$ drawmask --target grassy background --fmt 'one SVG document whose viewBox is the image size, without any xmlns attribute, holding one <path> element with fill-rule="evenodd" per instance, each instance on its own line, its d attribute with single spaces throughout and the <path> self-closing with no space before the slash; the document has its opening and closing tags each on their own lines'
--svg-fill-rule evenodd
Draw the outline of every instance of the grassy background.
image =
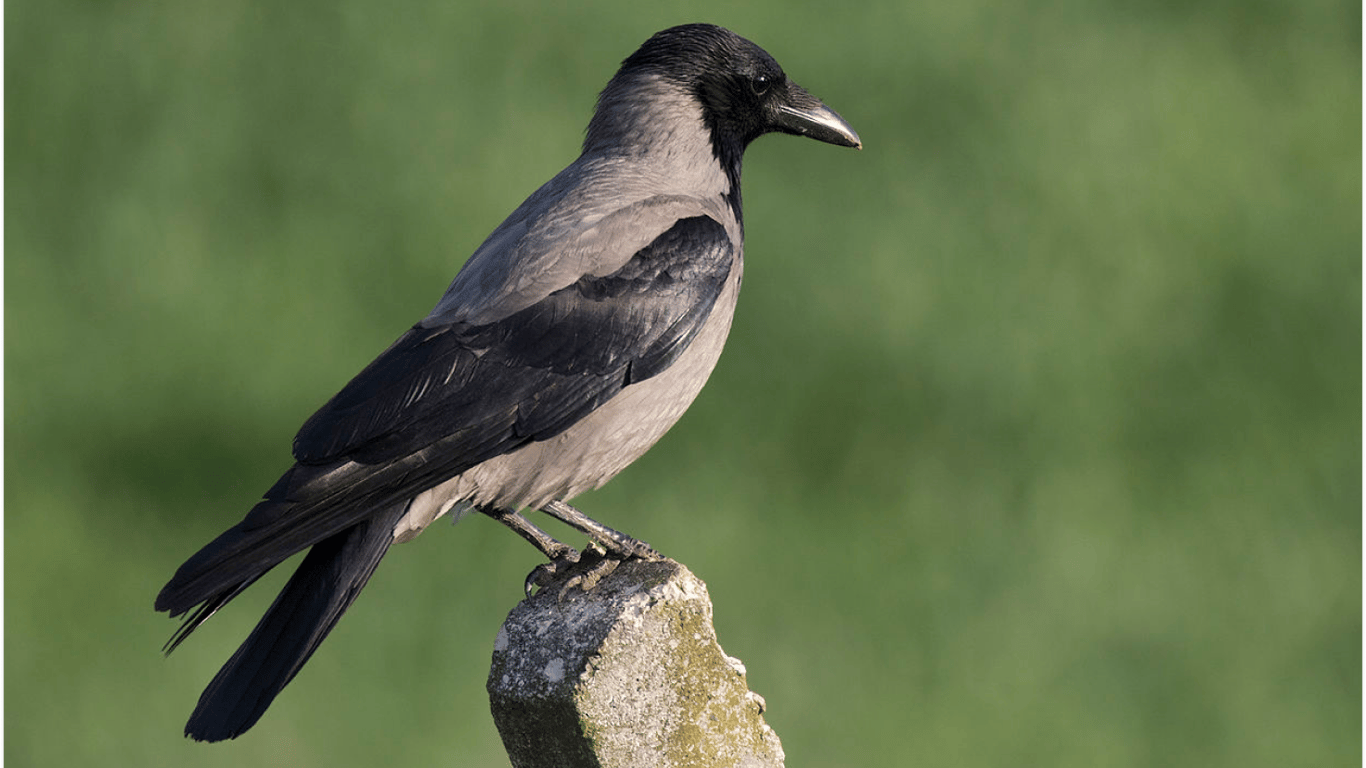
<svg viewBox="0 0 1366 768">
<path fill-rule="evenodd" d="M 167 661 L 156 652 L 175 625 L 150 609 L 155 593 L 186 555 L 238 519 L 287 464 L 290 437 L 310 412 L 435 302 L 463 258 L 524 196 L 574 157 L 595 96 L 622 58 L 656 29 L 693 19 L 719 22 L 757 41 L 861 131 L 863 153 L 773 136 L 750 149 L 746 177 L 749 270 L 733 337 L 715 377 L 687 417 L 651 454 L 581 506 L 685 562 L 710 585 L 724 648 L 745 661 L 794 766 L 1329 766 L 1361 763 L 1361 7 L 1353 1 L 794 3 L 578 3 L 570 10 L 531 3 L 22 2 L 6 4 L 5 417 L 5 757 L 10 765 L 506 765 L 482 690 L 493 637 L 536 553 L 487 519 L 436 528 L 392 553 L 352 612 L 255 730 L 229 745 L 194 745 L 179 734 L 198 693 L 255 622 L 285 573 L 251 591 Z"/>
</svg>

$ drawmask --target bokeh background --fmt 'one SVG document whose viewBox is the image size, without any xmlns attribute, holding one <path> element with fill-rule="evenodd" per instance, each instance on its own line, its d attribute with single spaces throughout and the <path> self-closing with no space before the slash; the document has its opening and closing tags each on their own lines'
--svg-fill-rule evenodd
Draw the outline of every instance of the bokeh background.
<svg viewBox="0 0 1366 768">
<path fill-rule="evenodd" d="M 93 2 L 21 0 L 5 8 L 5 750 L 9 766 L 506 765 L 483 692 L 493 637 L 537 554 L 488 519 L 439 526 L 392 552 L 352 611 L 255 730 L 233 743 L 200 746 L 179 735 L 199 692 L 253 625 L 290 569 L 279 569 L 165 660 L 157 650 L 176 624 L 151 610 L 154 594 L 187 555 L 240 517 L 286 465 L 292 433 L 338 387 L 433 305 L 463 259 L 522 198 L 574 157 L 596 95 L 620 61 L 656 29 L 693 20 L 719 22 L 758 42 L 861 131 L 862 153 L 780 136 L 760 140 L 746 158 L 747 277 L 734 333 L 718 371 L 688 416 L 649 456 L 580 506 L 686 563 L 710 585 L 723 647 L 742 659 L 794 766 L 1343 766 L 1361 764 L 1361 5 L 1350 0 L 859 3 L 649 3 Z"/>
</svg>

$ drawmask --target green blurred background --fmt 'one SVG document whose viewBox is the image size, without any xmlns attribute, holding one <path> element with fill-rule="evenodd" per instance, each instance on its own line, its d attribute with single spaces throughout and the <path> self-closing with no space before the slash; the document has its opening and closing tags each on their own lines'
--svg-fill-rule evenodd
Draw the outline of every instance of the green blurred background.
<svg viewBox="0 0 1366 768">
<path fill-rule="evenodd" d="M 391 554 L 351 613 L 256 728 L 232 744 L 196 745 L 179 734 L 201 689 L 255 623 L 289 568 L 252 590 L 167 660 L 157 650 L 176 624 L 152 611 L 153 596 L 185 556 L 239 518 L 287 465 L 290 437 L 312 411 L 436 301 L 462 260 L 523 197 L 574 157 L 596 94 L 622 59 L 655 30 L 690 20 L 719 22 L 756 41 L 860 130 L 862 153 L 781 136 L 762 139 L 747 155 L 748 279 L 726 356 L 690 414 L 651 454 L 580 506 L 684 562 L 709 583 L 724 649 L 742 659 L 794 766 L 1347 766 L 1361 763 L 1361 5 L 1348 1 L 821 3 L 584 3 L 158 2 L 8 2 L 5 21 L 5 756 L 10 766 L 506 765 L 483 692 L 493 638 L 537 554 L 486 518 L 435 528 Z"/>
</svg>

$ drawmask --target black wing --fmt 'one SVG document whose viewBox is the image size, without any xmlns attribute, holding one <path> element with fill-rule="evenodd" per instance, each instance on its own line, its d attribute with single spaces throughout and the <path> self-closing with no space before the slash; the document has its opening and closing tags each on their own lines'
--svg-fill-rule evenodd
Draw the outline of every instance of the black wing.
<svg viewBox="0 0 1366 768">
<path fill-rule="evenodd" d="M 458 456 L 452 475 L 528 441 L 546 439 L 568 427 L 631 383 L 646 379 L 669 366 L 688 345 L 708 317 L 730 271 L 732 246 L 723 226 L 706 215 L 680 220 L 614 273 L 601 277 L 587 276 L 508 318 L 486 325 L 455 324 L 434 328 L 413 327 L 304 424 L 294 442 L 295 459 L 306 464 L 324 464 L 344 457 L 367 464 L 395 460 L 457 433 L 468 433 L 467 439 L 444 449 Z"/>
</svg>

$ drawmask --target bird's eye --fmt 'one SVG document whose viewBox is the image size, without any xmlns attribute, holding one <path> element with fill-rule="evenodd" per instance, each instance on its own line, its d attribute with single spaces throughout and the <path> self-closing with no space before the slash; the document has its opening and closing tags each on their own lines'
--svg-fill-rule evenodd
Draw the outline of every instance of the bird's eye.
<svg viewBox="0 0 1366 768">
<path fill-rule="evenodd" d="M 757 75 L 750 80 L 751 89 L 754 93 L 761 96 L 767 92 L 771 84 L 771 79 L 766 75 Z"/>
</svg>

